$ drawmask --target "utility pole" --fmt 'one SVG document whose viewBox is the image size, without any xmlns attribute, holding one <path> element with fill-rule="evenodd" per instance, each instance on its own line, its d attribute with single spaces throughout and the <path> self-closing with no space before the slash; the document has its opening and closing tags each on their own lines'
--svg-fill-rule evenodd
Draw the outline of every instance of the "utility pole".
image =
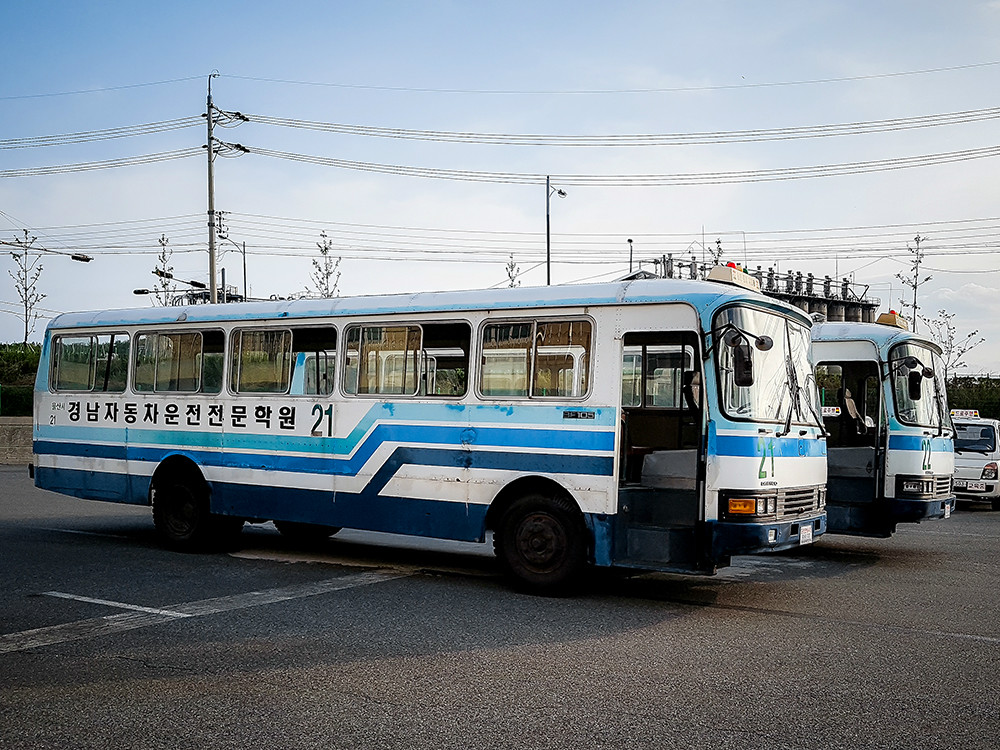
<svg viewBox="0 0 1000 750">
<path fill-rule="evenodd" d="M 214 176 L 214 165 L 215 147 L 213 131 L 214 113 L 211 90 L 211 79 L 219 75 L 217 71 L 209 74 L 208 83 L 207 110 L 206 115 L 207 123 L 208 181 L 208 227 L 209 231 L 208 240 L 210 291 L 210 302 L 214 305 L 218 300 L 216 276 L 216 226 Z"/>
</svg>

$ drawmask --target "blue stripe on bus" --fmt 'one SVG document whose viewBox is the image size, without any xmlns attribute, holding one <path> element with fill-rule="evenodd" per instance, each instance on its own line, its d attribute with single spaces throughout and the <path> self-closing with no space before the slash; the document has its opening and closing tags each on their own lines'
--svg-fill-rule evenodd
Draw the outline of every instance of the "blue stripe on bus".
<svg viewBox="0 0 1000 750">
<path fill-rule="evenodd" d="M 295 451 L 299 443 L 288 436 L 225 435 L 223 442 L 225 455 L 240 465 L 262 466 L 262 461 L 271 469 L 355 475 L 384 442 L 498 448 L 511 450 L 547 448 L 547 455 L 565 450 L 600 452 L 611 452 L 614 448 L 613 432 L 570 431 L 506 428 L 480 428 L 386 424 L 377 426 L 350 457 L 331 451 L 337 441 L 319 438 L 300 438 L 310 442 L 312 456 L 289 456 L 285 452 Z M 128 445 L 100 441 L 98 435 L 82 434 L 77 433 L 75 441 L 36 440 L 34 452 L 107 458 L 132 458 L 138 460 L 153 460 L 147 457 L 163 455 L 163 448 L 171 448 L 208 457 L 205 461 L 215 465 L 219 451 L 207 451 L 203 448 L 221 448 L 218 440 L 205 444 L 204 438 L 211 433 L 145 431 L 129 438 Z M 186 435 L 195 435 L 202 439 L 184 440 Z M 324 444 L 328 452 L 319 453 Z M 260 452 L 242 453 L 251 450 Z"/>
<path fill-rule="evenodd" d="M 743 435 L 721 435 L 715 434 L 715 454 L 722 456 L 749 457 L 761 457 L 767 447 L 767 455 L 771 455 L 771 444 L 773 444 L 774 457 L 825 457 L 827 453 L 825 441 L 811 438 L 761 436 L 753 434 Z"/>
<path fill-rule="evenodd" d="M 918 435 L 890 434 L 888 446 L 890 450 L 896 450 L 915 451 L 919 452 L 923 450 L 923 441 L 929 439 L 925 436 Z M 932 452 L 938 452 L 953 453 L 953 442 L 950 438 L 934 437 L 930 437 Z"/>
<path fill-rule="evenodd" d="M 72 443 L 53 443 L 38 441 L 35 447 L 36 453 L 41 454 L 160 463 L 168 455 L 181 453 L 199 465 L 240 469 L 264 469 L 272 471 L 338 476 L 356 476 L 361 470 L 367 457 L 356 455 L 349 459 L 291 456 L 279 453 L 262 455 L 220 452 L 180 450 L 168 448 L 107 446 Z M 446 457 L 446 462 L 430 461 L 429 465 L 539 472 L 611 476 L 613 469 L 613 460 L 610 456 L 566 455 L 547 453 L 522 453 L 514 450 L 500 451 L 484 451 L 471 449 L 445 449 L 422 446 L 396 448 L 392 455 Z M 377 476 L 388 464 L 388 459 L 376 472 Z"/>
</svg>

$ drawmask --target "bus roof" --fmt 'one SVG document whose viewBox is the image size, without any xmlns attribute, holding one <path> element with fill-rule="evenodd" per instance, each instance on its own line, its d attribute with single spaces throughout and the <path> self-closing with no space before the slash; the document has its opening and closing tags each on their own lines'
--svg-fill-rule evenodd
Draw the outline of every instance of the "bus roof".
<svg viewBox="0 0 1000 750">
<path fill-rule="evenodd" d="M 852 322 L 827 322 L 815 324 L 812 329 L 812 341 L 867 341 L 872 343 L 883 353 L 896 344 L 911 341 L 927 345 L 940 354 L 940 348 L 938 344 L 926 336 L 893 326 L 874 323 Z"/>
<path fill-rule="evenodd" d="M 572 307 L 629 304 L 683 302 L 692 305 L 700 314 L 730 301 L 749 300 L 795 317 L 808 326 L 811 321 L 801 310 L 774 299 L 728 284 L 698 280 L 664 279 L 641 279 L 607 283 L 419 293 L 236 303 L 108 310 L 60 314 L 49 323 L 48 328 L 79 328 L 97 326 L 240 321 L 358 315 L 385 315 L 403 312 L 417 313 L 528 309 L 542 307 Z"/>
</svg>

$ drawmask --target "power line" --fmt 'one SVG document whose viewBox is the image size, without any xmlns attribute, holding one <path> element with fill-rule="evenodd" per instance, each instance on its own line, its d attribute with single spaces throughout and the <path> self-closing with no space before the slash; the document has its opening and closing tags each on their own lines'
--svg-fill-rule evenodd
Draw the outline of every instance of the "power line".
<svg viewBox="0 0 1000 750">
<path fill-rule="evenodd" d="M 18 95 L 12 95 L 0 97 L 0 101 L 8 101 L 28 99 L 58 97 L 115 91 L 163 85 L 194 80 L 202 80 L 205 76 L 199 75 L 165 80 L 86 89 L 68 91 Z"/>
<path fill-rule="evenodd" d="M 248 242 L 247 254 L 253 257 L 314 257 L 317 232 L 324 231 L 335 244 L 336 252 L 346 258 L 384 261 L 505 263 L 513 251 L 525 264 L 542 258 L 544 241 L 542 232 L 381 225 L 226 212 L 229 232 Z M 747 262 L 767 264 L 774 260 L 810 262 L 835 258 L 876 261 L 902 255 L 907 241 L 918 231 L 934 230 L 935 244 L 926 248 L 928 257 L 969 258 L 995 254 L 1000 247 L 1000 217 L 987 217 L 974 219 L 865 226 L 743 231 L 707 230 L 707 234 L 742 246 L 745 235 Z M 160 251 L 154 240 L 167 233 L 177 255 L 206 252 L 201 213 L 178 216 L 32 229 L 33 233 L 47 235 L 47 243 L 100 255 L 154 255 Z M 591 264 L 617 256 L 624 231 L 561 233 L 555 243 L 566 262 Z M 698 232 L 629 232 L 652 257 L 670 253 L 679 257 L 690 250 Z M 135 238 L 148 233 L 144 241 Z"/>
<path fill-rule="evenodd" d="M 623 174 L 613 175 L 578 174 L 574 175 L 551 175 L 552 180 L 566 186 L 595 186 L 618 187 L 714 185 L 788 180 L 860 174 L 930 166 L 1000 156 L 1000 146 L 934 154 L 824 165 L 724 172 L 630 175 Z M 383 164 L 308 155 L 244 146 L 248 153 L 298 162 L 358 171 L 455 181 L 501 184 L 543 185 L 547 175 L 541 174 L 493 172 L 427 168 L 402 165 Z"/>
<path fill-rule="evenodd" d="M 234 75 L 225 75 L 221 77 L 250 81 L 290 85 L 414 93 L 497 95 L 594 95 L 698 92 L 827 84 L 952 72 L 1000 65 L 1000 61 L 985 62 L 908 71 L 802 80 L 696 86 L 655 88 L 543 90 L 513 89 L 471 89 L 389 86 L 307 81 Z"/>
<path fill-rule="evenodd" d="M 251 122 L 283 127 L 331 133 L 395 139 L 492 145 L 595 147 L 635 147 L 697 145 L 791 140 L 888 132 L 969 123 L 1000 118 L 1000 107 L 903 118 L 819 125 L 730 131 L 654 134 L 556 135 L 502 133 L 483 133 L 409 129 L 320 122 L 256 114 L 243 115 Z"/>
<path fill-rule="evenodd" d="M 150 123 L 56 135 L 36 136 L 6 139 L 0 139 L 0 150 L 43 147 L 94 142 L 164 132 L 202 125 L 202 119 L 199 115 Z"/>
<path fill-rule="evenodd" d="M 72 173 L 147 164 L 185 158 L 202 155 L 203 151 L 198 146 L 171 151 L 137 156 L 63 165 L 16 169 L 0 170 L 0 178 L 10 178 Z"/>
</svg>

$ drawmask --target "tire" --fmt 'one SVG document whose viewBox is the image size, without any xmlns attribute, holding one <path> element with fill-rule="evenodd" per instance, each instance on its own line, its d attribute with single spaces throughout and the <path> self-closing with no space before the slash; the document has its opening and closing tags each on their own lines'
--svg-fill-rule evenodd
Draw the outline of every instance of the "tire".
<svg viewBox="0 0 1000 750">
<path fill-rule="evenodd" d="M 517 587 L 532 593 L 551 594 L 565 593 L 573 589 L 578 582 L 585 567 L 587 558 L 586 529 L 579 511 L 571 501 L 563 497 L 547 497 L 533 493 L 514 501 L 503 515 L 494 536 L 495 551 L 503 569 Z"/>
<path fill-rule="evenodd" d="M 1000 511 L 1000 499 L 994 499 L 991 503 L 991 507 L 993 511 Z"/>
<path fill-rule="evenodd" d="M 296 522 L 275 520 L 274 524 L 282 536 L 293 542 L 312 545 L 321 543 L 340 531 L 342 527 Z"/>
<path fill-rule="evenodd" d="M 230 548 L 236 544 L 244 522 L 242 518 L 214 515 L 209 512 L 209 493 L 207 485 L 199 478 L 168 476 L 153 483 L 152 499 L 154 526 L 165 546 L 181 551 L 195 552 Z"/>
</svg>

